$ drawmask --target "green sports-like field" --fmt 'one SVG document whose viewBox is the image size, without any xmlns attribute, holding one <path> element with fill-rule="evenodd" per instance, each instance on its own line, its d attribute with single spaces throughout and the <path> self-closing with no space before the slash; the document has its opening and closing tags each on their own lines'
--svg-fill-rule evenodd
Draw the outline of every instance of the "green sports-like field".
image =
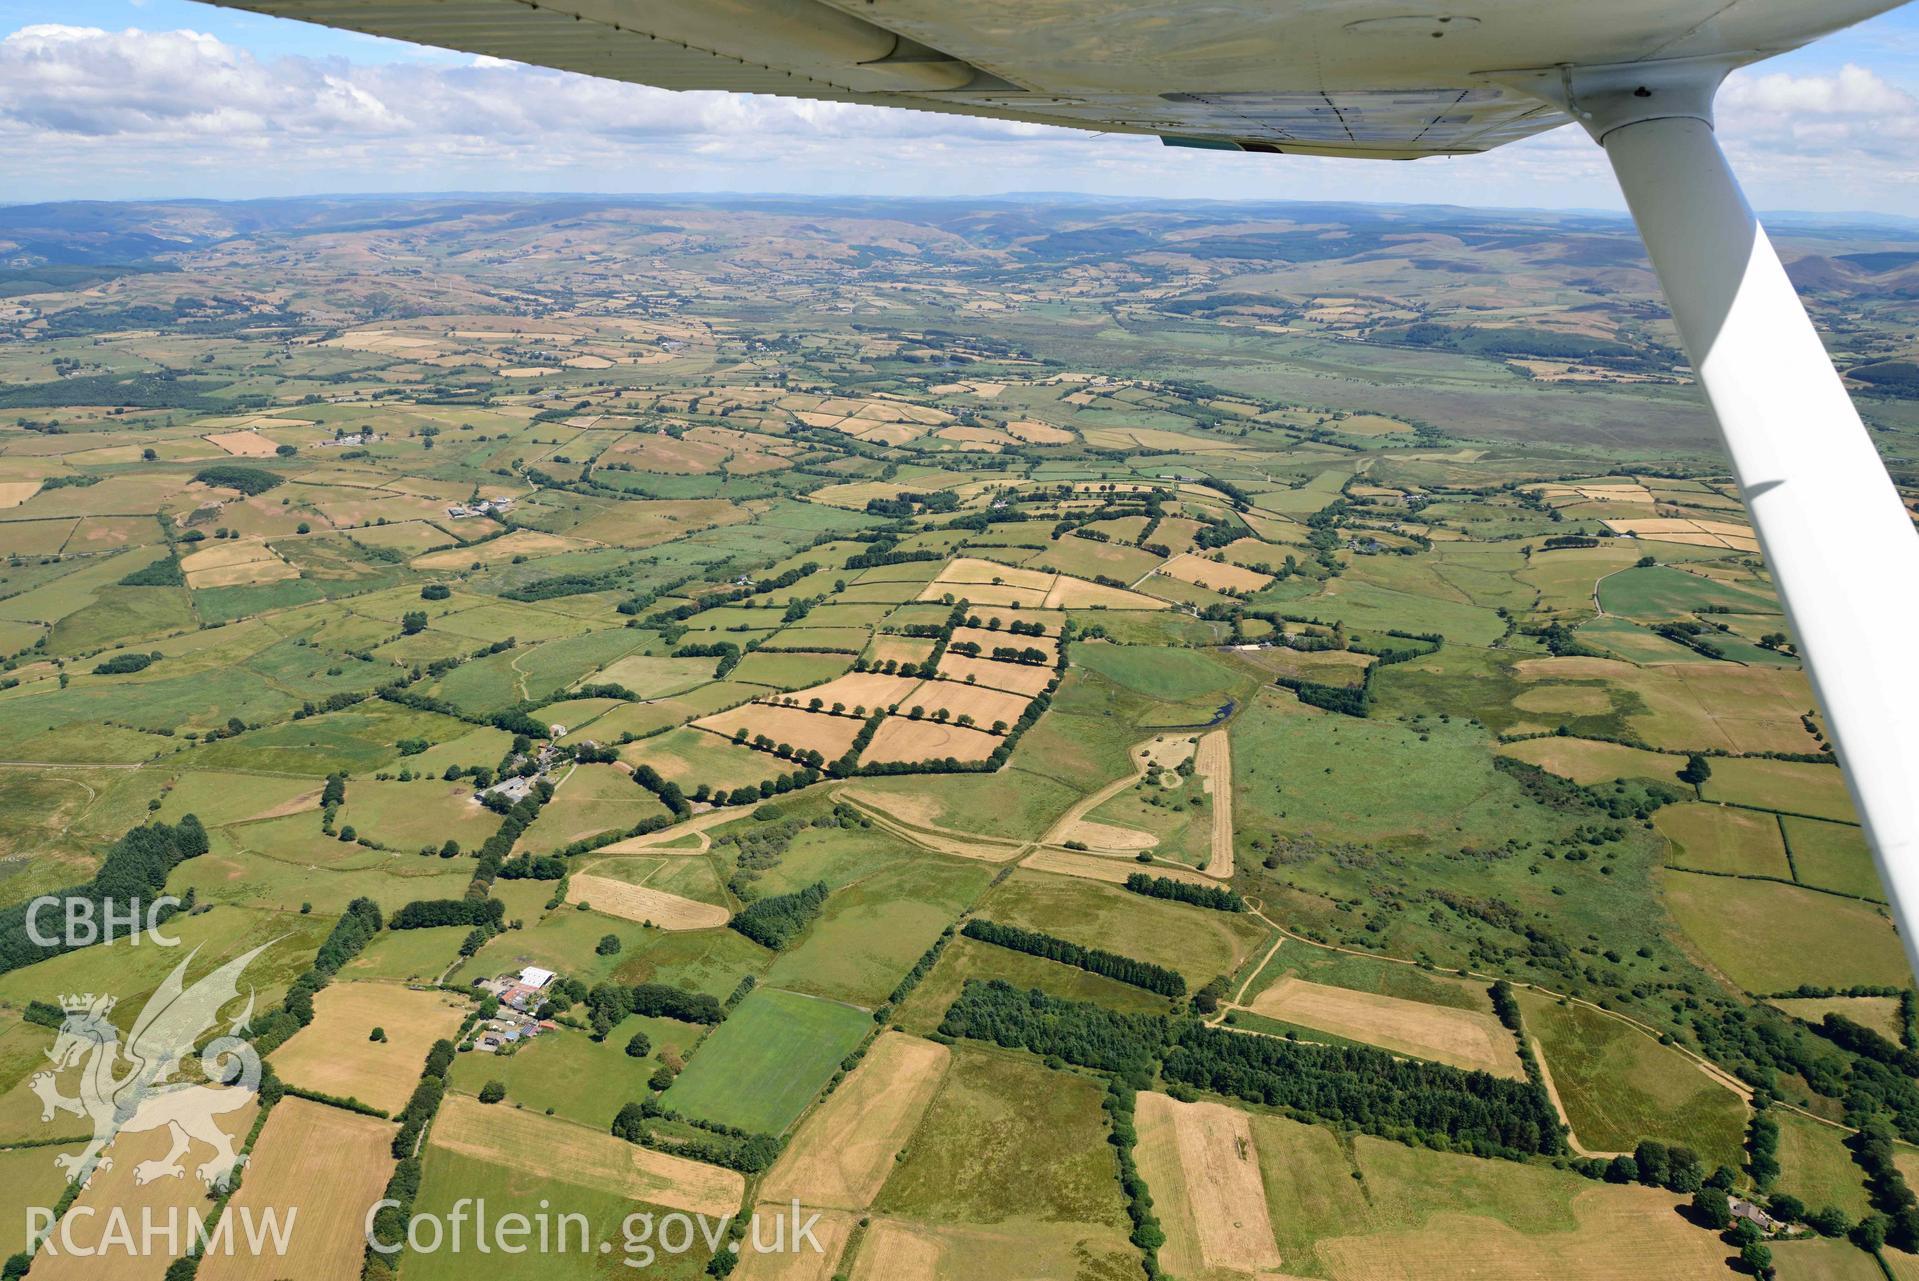
<svg viewBox="0 0 1919 1281">
<path fill-rule="evenodd" d="M 663 1098 L 665 1105 L 686 1115 L 759 1133 L 781 1134 L 791 1126 L 839 1063 L 874 1027 L 868 1012 L 835 1001 L 783 991 L 769 986 L 756 989 L 703 1042 Z"/>
</svg>

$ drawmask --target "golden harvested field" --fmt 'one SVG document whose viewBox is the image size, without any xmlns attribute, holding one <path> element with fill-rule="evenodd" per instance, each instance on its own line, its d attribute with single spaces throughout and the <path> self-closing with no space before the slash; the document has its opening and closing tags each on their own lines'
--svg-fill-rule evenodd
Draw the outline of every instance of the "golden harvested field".
<svg viewBox="0 0 1919 1281">
<path fill-rule="evenodd" d="M 1172 558 L 1159 567 L 1158 572 L 1193 584 L 1214 589 L 1251 592 L 1262 590 L 1273 581 L 1269 576 L 1234 564 L 1214 562 L 1188 552 Z"/>
<path fill-rule="evenodd" d="M 915 721 L 898 716 L 886 718 L 862 756 L 862 762 L 882 762 L 893 761 L 914 762 L 951 757 L 963 761 L 986 760 L 999 745 L 1002 739 L 983 731 L 925 720 Z"/>
<path fill-rule="evenodd" d="M 715 470 L 730 451 L 721 445 L 671 437 L 663 434 L 635 434 L 627 436 L 607 451 L 601 460 L 627 462 L 642 471 L 675 474 L 699 474 Z"/>
<path fill-rule="evenodd" d="M 29 500 L 39 491 L 42 482 L 38 480 L 0 482 L 0 508 L 9 508 L 18 506 Z"/>
<path fill-rule="evenodd" d="M 1121 885 L 1131 874 L 1149 869 L 1151 874 L 1191 884 L 1210 886 L 1216 884 L 1200 872 L 1158 863 L 1147 869 L 1129 857 L 1107 857 L 1081 852 L 1047 848 L 1037 851 L 1023 861 L 1023 866 L 1036 871 L 1048 872 Z"/>
<path fill-rule="evenodd" d="M 1073 438 L 1071 433 L 1058 427 L 1032 420 L 1021 420 L 1005 423 L 1005 430 L 1011 434 L 1028 443 L 1043 444 L 1061 444 L 1070 442 Z"/>
<path fill-rule="evenodd" d="M 1087 609 L 1102 607 L 1110 609 L 1151 610 L 1171 608 L 1167 602 L 1143 594 L 1062 575 L 1043 603 L 1046 609 Z"/>
<path fill-rule="evenodd" d="M 225 451 L 229 455 L 244 457 L 271 457 L 275 455 L 277 447 L 274 442 L 249 429 L 206 435 L 203 439 Z"/>
<path fill-rule="evenodd" d="M 592 874 L 575 874 L 568 879 L 568 902 L 589 904 L 593 910 L 626 920 L 649 923 L 664 930 L 693 930 L 723 926 L 731 915 L 724 907 L 699 902 L 671 893 Z"/>
<path fill-rule="evenodd" d="M 799 750 L 819 750 L 829 761 L 843 756 L 863 726 L 863 721 L 855 716 L 812 712 L 805 709 L 755 702 L 693 722 L 698 727 L 730 740 L 741 727 L 747 731 L 748 741 L 761 734 Z"/>
<path fill-rule="evenodd" d="M 916 599 L 925 602 L 938 602 L 950 597 L 968 602 L 976 609 L 1029 609 L 1042 607 L 1048 595 L 1045 589 L 976 583 L 930 582 L 922 590 Z"/>
<path fill-rule="evenodd" d="M 943 585 L 966 584 L 1002 585 L 1042 594 L 1051 588 L 1057 575 L 1049 571 L 1020 568 L 995 561 L 959 556 L 950 562 L 933 582 Z"/>
<path fill-rule="evenodd" d="M 286 580 L 299 577 L 299 570 L 284 560 L 262 540 L 235 540 L 205 548 L 187 555 L 181 562 L 189 587 L 197 589 Z"/>
<path fill-rule="evenodd" d="M 956 721 L 961 715 L 970 715 L 977 726 L 988 728 L 1002 721 L 1010 730 L 1031 700 L 1024 696 L 953 680 L 927 680 L 899 703 L 904 712 L 915 706 L 923 707 L 929 716 L 944 707 Z"/>
<path fill-rule="evenodd" d="M 363 1256 L 366 1212 L 380 1197 L 396 1163 L 390 1151 L 395 1125 L 289 1095 L 276 1104 L 257 1140 L 240 1189 L 228 1206 L 227 1215 L 296 1211 L 286 1254 L 211 1253 L 198 1273 L 208 1281 L 330 1281 L 355 1274 Z"/>
<path fill-rule="evenodd" d="M 1154 1203 L 1168 1236 L 1160 1261 L 1170 1274 L 1191 1275 L 1213 1267 L 1248 1273 L 1268 1271 L 1282 1267 L 1248 1114 L 1219 1103 L 1182 1103 L 1160 1093 L 1146 1092 L 1136 1096 L 1137 1160 L 1143 1177 L 1154 1191 Z"/>
<path fill-rule="evenodd" d="M 500 538 L 469 547 L 452 548 L 415 557 L 410 563 L 414 569 L 433 570 L 464 570 L 474 563 L 493 564 L 509 561 L 516 556 L 535 558 L 584 548 L 589 545 L 577 539 L 523 528 L 506 534 Z"/>
<path fill-rule="evenodd" d="M 1571 738 L 1547 737 L 1528 740 L 1500 748 L 1499 753 L 1532 763 L 1584 786 L 1619 778 L 1642 778 L 1669 781 L 1685 763 L 1685 758 L 1609 743 Z"/>
<path fill-rule="evenodd" d="M 800 700 L 802 706 L 817 696 L 828 709 L 836 702 L 843 703 L 849 711 L 864 707 L 868 713 L 898 703 L 920 683 L 917 678 L 855 672 L 838 677 L 823 684 L 795 691 L 791 696 Z M 920 662 L 930 648 L 930 642 L 913 642 L 922 647 L 917 656 L 904 661 Z M 895 656 L 889 652 L 884 657 Z M 893 638 L 879 638 L 883 641 Z"/>
<path fill-rule="evenodd" d="M 1160 843 L 1156 835 L 1139 829 L 1082 818 L 1074 822 L 1065 830 L 1062 839 L 1081 843 L 1101 852 L 1134 852 L 1153 849 Z"/>
<path fill-rule="evenodd" d="M 1056 674 L 1055 668 L 1049 666 L 999 662 L 988 659 L 970 658 L 948 652 L 943 657 L 938 670 L 955 684 L 962 684 L 970 677 L 978 687 L 1007 691 L 1029 698 L 1043 691 Z"/>
<path fill-rule="evenodd" d="M 1529 1234 L 1482 1215 L 1459 1212 L 1436 1213 L 1418 1228 L 1320 1241 L 1317 1250 L 1336 1281 L 1475 1281 L 1490 1277 L 1544 1281 L 1642 1281 L 1646 1278 L 1719 1278 L 1727 1274 L 1727 1250 L 1714 1235 L 1694 1227 L 1672 1209 L 1677 1198 L 1652 1188 L 1605 1187 L 1584 1189 L 1572 1199 L 1576 1226 L 1567 1232 Z"/>
<path fill-rule="evenodd" d="M 1827 1013 L 1835 1013 L 1876 1031 L 1896 1044 L 1900 1042 L 1902 1034 L 1899 997 L 1830 997 L 1826 998 L 1782 998 L 1769 1002 L 1794 1017 L 1815 1024 L 1821 1022 Z"/>
<path fill-rule="evenodd" d="M 932 1281 L 941 1276 L 941 1242 L 926 1230 L 895 1221 L 876 1221 L 870 1228 L 861 1248 L 850 1281 Z"/>
<path fill-rule="evenodd" d="M 933 642 L 910 637 L 873 637 L 873 644 L 869 644 L 865 653 L 869 661 L 879 665 L 891 660 L 897 664 L 922 664 L 933 655 Z M 905 587 L 912 587 L 912 583 L 906 583 Z M 857 586 L 851 591 L 860 591 Z"/>
<path fill-rule="evenodd" d="M 1756 536 L 1750 526 L 1733 522 L 1676 518 L 1653 518 L 1649 519 L 1608 519 L 1603 522 L 1616 533 L 1632 535 L 1638 539 L 1710 547 L 1719 547 L 1746 552 L 1758 552 Z"/>
<path fill-rule="evenodd" d="M 645 547 L 678 538 L 702 529 L 748 521 L 764 505 L 756 502 L 735 502 L 719 499 L 692 499 L 688 500 L 653 500 L 615 505 L 574 527 L 572 532 L 576 537 L 624 547 Z"/>
<path fill-rule="evenodd" d="M 1234 837 L 1232 810 L 1232 774 L 1229 736 L 1224 728 L 1203 735 L 1195 750 L 1195 772 L 1202 780 L 1211 801 L 1210 857 L 1204 871 L 1207 876 L 1227 880 L 1233 875 Z"/>
<path fill-rule="evenodd" d="M 962 626 L 954 629 L 951 640 L 952 644 L 971 643 L 980 646 L 981 654 L 990 656 L 994 648 L 1007 647 L 1018 649 L 1035 648 L 1047 654 L 1050 659 L 1057 659 L 1059 644 L 1057 635 L 1050 634 L 1041 636 L 1013 635 L 1005 631 L 979 627 Z"/>
<path fill-rule="evenodd" d="M 818 1218 L 811 1228 L 811 1238 L 819 1243 L 817 1251 L 807 1242 L 794 1243 L 789 1237 L 793 1212 L 790 1200 L 766 1199 L 755 1206 L 755 1214 L 763 1224 L 763 1239 L 770 1247 L 765 1253 L 755 1249 L 750 1229 L 734 1276 L 742 1281 L 827 1281 L 837 1275 L 835 1269 L 857 1220 L 850 1214 L 808 1208 L 799 1215 L 803 1223 L 818 1213 Z M 783 1219 L 788 1223 L 789 1236 L 776 1239 L 773 1225 Z"/>
<path fill-rule="evenodd" d="M 1313 983 L 1289 975 L 1259 994 L 1249 1006 L 1255 1013 L 1381 1047 L 1387 1050 L 1513 1079 L 1524 1079 L 1513 1035 L 1489 1012 L 1472 1011 Z"/>
<path fill-rule="evenodd" d="M 189 574 L 199 571 L 226 568 L 269 557 L 275 556 L 262 539 L 235 539 L 231 540 L 214 540 L 199 546 L 182 558 L 182 568 Z"/>
<path fill-rule="evenodd" d="M 161 1127 L 134 1132 L 123 1132 L 105 1151 L 113 1166 L 96 1172 L 69 1212 L 72 1220 L 63 1233 L 77 1250 L 93 1250 L 91 1255 L 46 1252 L 34 1259 L 34 1276 L 42 1281 L 160 1281 L 171 1259 L 156 1243 L 156 1254 L 138 1253 L 140 1226 L 146 1214 L 159 1229 L 177 1220 L 181 1227 L 181 1253 L 187 1243 L 184 1233 L 189 1216 L 201 1216 L 207 1205 L 206 1186 L 195 1175 L 195 1166 L 215 1155 L 209 1147 L 197 1143 L 181 1160 L 182 1176 L 154 1178 L 142 1186 L 136 1179 L 140 1164 L 165 1158 L 171 1146 L 169 1129 Z M 258 1111 L 257 1099 L 250 1097 L 244 1105 L 216 1117 L 216 1123 L 238 1151 Z M 116 1218 L 132 1227 L 132 1250 L 113 1227 Z"/>
<path fill-rule="evenodd" d="M 804 1122 L 768 1176 L 761 1195 L 772 1202 L 799 1201 L 808 1206 L 863 1210 L 874 1200 L 938 1088 L 951 1056 L 947 1047 L 894 1031 L 878 1037 L 857 1069 Z"/>
<path fill-rule="evenodd" d="M 418 1078 L 419 1066 L 434 1041 L 455 1035 L 469 1006 L 438 991 L 415 991 L 392 983 L 335 981 L 315 995 L 315 1019 L 271 1055 L 275 1071 L 290 1084 L 336 1097 L 353 1098 L 394 1115 L 404 1107 Z M 385 1029 L 387 1041 L 373 1043 L 368 1037 L 375 1026 Z"/>
<path fill-rule="evenodd" d="M 465 1095 L 448 1094 L 431 1129 L 430 1145 L 480 1160 L 619 1193 L 631 1199 L 695 1214 L 722 1217 L 739 1210 L 745 1184 L 741 1174 L 635 1145 L 611 1135 L 529 1111 L 500 1105 L 485 1105 Z"/>
</svg>

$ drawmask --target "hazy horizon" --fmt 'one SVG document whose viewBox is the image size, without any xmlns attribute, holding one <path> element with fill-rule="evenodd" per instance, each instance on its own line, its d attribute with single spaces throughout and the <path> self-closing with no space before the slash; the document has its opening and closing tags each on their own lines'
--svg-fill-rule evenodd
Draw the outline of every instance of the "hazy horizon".
<svg viewBox="0 0 1919 1281">
<path fill-rule="evenodd" d="M 996 192 L 1065 189 L 1090 196 L 1159 196 L 1447 204 L 1476 208 L 1623 210 L 1601 151 L 1571 126 L 1481 156 L 1396 162 L 1245 155 L 1163 148 L 1156 139 L 916 112 L 723 93 L 675 93 L 422 47 L 179 0 L 0 0 L 0 187 L 23 204 L 69 199 L 260 198 L 340 192 L 742 193 L 985 198 Z M 1758 208 L 1919 215 L 1919 12 L 1898 10 L 1730 77 L 1719 101 L 1720 133 Z"/>
</svg>

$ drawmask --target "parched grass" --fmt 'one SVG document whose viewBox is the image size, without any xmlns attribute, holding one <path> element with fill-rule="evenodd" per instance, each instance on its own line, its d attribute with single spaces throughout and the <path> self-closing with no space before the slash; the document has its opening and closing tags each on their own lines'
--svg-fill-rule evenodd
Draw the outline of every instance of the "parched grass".
<svg viewBox="0 0 1919 1281">
<path fill-rule="evenodd" d="M 1636 1281 L 1647 1276 L 1706 1277 L 1722 1275 L 1731 1250 L 1678 1214 L 1679 1197 L 1653 1189 L 1596 1184 L 1567 1171 L 1423 1150 L 1360 1134 L 1347 1147 L 1331 1130 L 1274 1116 L 1254 1115 L 1253 1130 L 1285 1275 L 1353 1281 L 1462 1281 L 1482 1277 L 1551 1277 L 1558 1281 Z"/>
<path fill-rule="evenodd" d="M 1781 819 L 1799 881 L 1804 884 L 1886 902 L 1887 896 L 1861 828 L 1850 825 L 1788 816 Z"/>
<path fill-rule="evenodd" d="M 587 1225 L 568 1227 L 562 1248 L 557 1225 L 553 1249 L 508 1255 L 496 1251 L 482 1257 L 473 1249 L 470 1233 L 466 1249 L 411 1252 L 403 1264 L 407 1281 L 470 1281 L 481 1262 L 492 1281 L 606 1281 L 609 1258 L 598 1250 L 602 1242 L 612 1245 L 615 1266 L 621 1258 L 622 1227 L 633 1213 L 651 1214 L 657 1219 L 668 1211 L 660 1202 L 636 1199 L 637 1186 L 657 1187 L 662 1180 L 636 1180 L 615 1159 L 633 1160 L 633 1152 L 652 1156 L 608 1135 L 587 1132 L 564 1121 L 495 1108 L 482 1114 L 488 1122 L 537 1123 L 543 1128 L 513 1147 L 465 1142 L 446 1121 L 446 1114 L 474 1104 L 457 1095 L 447 1101 L 424 1152 L 422 1182 L 413 1212 L 447 1221 L 459 1201 L 484 1198 L 490 1206 L 538 1207 L 543 1199 L 558 1213 L 585 1216 Z M 681 1255 L 659 1252 L 646 1272 L 673 1281 L 692 1281 L 703 1274 L 708 1252 L 699 1246 Z"/>
<path fill-rule="evenodd" d="M 460 946 L 471 930 L 463 926 L 446 926 L 433 928 L 383 932 L 341 970 L 342 979 L 382 979 L 396 981 L 433 982 L 453 964 Z"/>
<path fill-rule="evenodd" d="M 1526 740 L 1500 748 L 1500 754 L 1528 762 L 1573 781 L 1588 786 L 1621 778 L 1640 778 L 1670 781 L 1685 764 L 1685 759 L 1618 744 L 1567 737 L 1547 737 Z"/>
<path fill-rule="evenodd" d="M 1842 822 L 1858 821 L 1838 766 L 1754 758 L 1713 759 L 1711 776 L 1701 788 L 1706 800 L 1814 816 Z"/>
<path fill-rule="evenodd" d="M 336 823 L 340 830 L 352 825 L 359 834 L 408 853 L 429 845 L 438 849 L 447 838 L 457 840 L 462 849 L 478 849 L 500 824 L 500 817 L 474 801 L 470 784 L 427 779 L 404 782 L 353 779 Z"/>
<path fill-rule="evenodd" d="M 864 1037 L 873 1025 L 867 1012 L 832 1001 L 761 987 L 748 996 L 706 1040 L 662 1099 L 666 1106 L 687 1115 L 762 1133 L 782 1134 L 800 1115 L 839 1063 Z"/>
<path fill-rule="evenodd" d="M 1781 1127 L 1778 1156 L 1781 1172 L 1774 1186 L 1775 1191 L 1798 1196 L 1810 1209 L 1836 1205 L 1853 1220 L 1863 1219 L 1871 1210 L 1862 1172 L 1843 1143 L 1848 1132 L 1784 1109 L 1774 1109 L 1773 1115 Z"/>
<path fill-rule="evenodd" d="M 1086 1077 L 1050 1072 L 1031 1059 L 971 1049 L 956 1049 L 943 1085 L 874 1206 L 879 1212 L 934 1224 L 1014 1225 L 1033 1220 L 1077 1224 L 1091 1241 L 1123 1243 L 1126 1230 L 1113 1151 L 1107 1144 L 1100 1085 Z"/>
<path fill-rule="evenodd" d="M 808 1205 L 862 1210 L 872 1203 L 937 1091 L 952 1055 L 946 1047 L 891 1031 L 880 1036 L 851 1075 L 804 1122 L 768 1178 L 762 1192 L 771 1200 L 798 1200 Z"/>
<path fill-rule="evenodd" d="M 278 1212 L 291 1226 L 286 1253 L 241 1249 L 211 1252 L 199 1272 L 211 1281 L 328 1281 L 357 1271 L 364 1251 L 367 1208 L 380 1198 L 395 1163 L 390 1147 L 395 1129 L 393 1124 L 291 1096 L 276 1104 L 256 1142 L 242 1184 L 225 1213 L 236 1216 L 236 1238 L 243 1242 L 247 1216 Z"/>
<path fill-rule="evenodd" d="M 988 884 L 992 870 L 977 861 L 947 860 L 929 855 L 873 873 L 830 896 L 821 917 L 798 947 L 781 954 L 767 974 L 767 981 L 784 988 L 850 1002 L 871 1008 L 879 1006 L 933 941 Z"/>
<path fill-rule="evenodd" d="M 1781 1281 L 1883 1281 L 1885 1274 L 1875 1259 L 1845 1240 L 1814 1238 L 1776 1242 L 1772 1247 L 1775 1267 Z M 1902 1281 L 1919 1276 L 1919 1263 L 1910 1255 L 1888 1249 L 1885 1256 L 1895 1278 Z"/>
<path fill-rule="evenodd" d="M 1821 1023 L 1827 1013 L 1836 1013 L 1877 1032 L 1895 1044 L 1903 1040 L 1903 1022 L 1899 998 L 1891 996 L 1870 997 L 1777 998 L 1769 1002 L 1794 1017 L 1812 1024 Z"/>
<path fill-rule="evenodd" d="M 1792 879 L 1792 866 L 1788 861 L 1779 825 L 1774 815 L 1707 804 L 1689 803 L 1663 807 L 1654 817 L 1655 828 L 1671 842 L 1668 864 L 1711 871 Z"/>
<path fill-rule="evenodd" d="M 406 1102 L 418 1077 L 418 1066 L 435 1040 L 453 1037 L 469 1007 L 467 1003 L 437 992 L 419 991 L 389 983 L 335 981 L 315 995 L 315 1020 L 280 1047 L 271 1059 L 277 1073 L 290 1084 L 337 1097 L 352 1098 L 396 1115 Z M 369 1039 L 374 1028 L 384 1029 L 385 1041 Z"/>
<path fill-rule="evenodd" d="M 1817 986 L 1904 985 L 1911 979 L 1904 955 L 1884 910 L 1865 903 L 1790 885 L 1661 871 L 1657 879 L 1669 911 L 1704 958 L 1742 988 L 1757 993 L 1785 991 L 1809 983 Z"/>
<path fill-rule="evenodd" d="M 1565 1005 L 1523 989 L 1519 993 L 1526 1033 L 1543 1049 L 1547 1070 L 1580 1144 L 1592 1151 L 1631 1151 L 1642 1138 L 1691 1146 L 1708 1168 L 1722 1162 L 1739 1169 L 1747 1110 L 1740 1098 L 1677 1051 L 1663 1046 L 1647 1035 L 1584 1005 Z"/>
</svg>

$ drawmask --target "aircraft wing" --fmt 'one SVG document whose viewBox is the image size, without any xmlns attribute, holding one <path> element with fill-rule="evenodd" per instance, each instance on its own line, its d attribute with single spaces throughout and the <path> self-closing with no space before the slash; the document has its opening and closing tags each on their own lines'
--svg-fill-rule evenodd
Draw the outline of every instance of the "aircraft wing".
<svg viewBox="0 0 1919 1281">
<path fill-rule="evenodd" d="M 1480 152 L 1567 123 L 1565 112 L 1491 81 L 1490 74 L 1520 69 L 1708 57 L 1743 63 L 1766 58 L 1898 5 L 1896 0 L 1475 0 L 1458 10 L 1387 0 L 873 0 L 213 0 L 228 7 L 667 89 L 741 91 L 1010 119 L 1095 130 L 1158 135 L 1173 144 L 1264 152 L 1398 158 Z"/>
</svg>

